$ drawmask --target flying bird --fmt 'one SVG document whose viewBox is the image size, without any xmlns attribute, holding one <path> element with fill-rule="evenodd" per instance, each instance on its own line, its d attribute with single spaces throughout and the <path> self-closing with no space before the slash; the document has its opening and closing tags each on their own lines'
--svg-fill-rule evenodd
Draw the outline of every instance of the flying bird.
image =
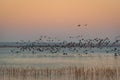
<svg viewBox="0 0 120 80">
<path fill-rule="evenodd" d="M 77 26 L 79 27 L 83 25 L 78 24 Z M 84 24 L 83 26 L 88 26 L 88 24 Z"/>
<path fill-rule="evenodd" d="M 76 26 L 80 27 L 82 25 L 79 24 Z"/>
<path fill-rule="evenodd" d="M 88 24 L 83 25 L 86 26 L 88 26 Z"/>
</svg>

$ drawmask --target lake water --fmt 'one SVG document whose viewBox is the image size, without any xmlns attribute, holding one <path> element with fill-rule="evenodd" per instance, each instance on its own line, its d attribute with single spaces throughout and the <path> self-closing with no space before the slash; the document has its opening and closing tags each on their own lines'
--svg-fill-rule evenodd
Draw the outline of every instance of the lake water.
<svg viewBox="0 0 120 80">
<path fill-rule="evenodd" d="M 86 79 L 83 78 L 86 76 L 79 77 L 75 72 L 75 70 L 78 70 L 78 74 L 79 72 L 79 69 L 84 68 L 86 71 L 86 68 L 91 71 L 93 67 L 96 71 L 98 70 L 99 72 L 99 69 L 103 70 L 109 68 L 110 68 L 111 71 L 114 71 L 114 69 L 117 71 L 119 71 L 120 63 L 120 56 L 114 56 L 114 52 L 104 53 L 106 52 L 104 51 L 108 49 L 105 49 L 100 50 L 94 49 L 95 52 L 94 53 L 90 52 L 87 54 L 82 53 L 83 50 L 84 52 L 84 49 L 80 49 L 80 51 L 76 53 L 74 52 L 66 54 L 68 55 L 63 55 L 63 53 L 54 53 L 56 54 L 48 53 L 44 53 L 38 52 L 34 54 L 28 51 L 20 53 L 15 53 L 10 51 L 15 49 L 17 48 L 0 48 L 0 76 L 1 74 L 0 79 L 1 80 L 97 80 L 95 79 L 100 80 L 96 77 L 90 76 L 89 75 L 90 79 L 86 78 Z M 39 74 L 39 76 L 37 79 L 35 76 L 33 77 L 32 71 L 31 74 L 29 72 L 32 69 L 30 68 L 34 68 L 35 71 L 38 71 Z M 16 76 L 10 75 L 11 74 L 9 69 L 11 69 L 11 67 L 14 72 L 14 68 L 19 74 L 19 77 L 17 74 Z M 117 72 L 115 72 L 117 76 L 113 76 L 111 79 L 108 80 L 114 80 L 112 79 L 119 80 L 120 76 Z M 22 75 L 19 72 L 23 71 L 22 70 L 22 69 L 28 71 L 26 74 Z M 106 80 L 107 80 L 107 78 L 101 78 L 99 79 Z M 21 71 L 18 69 L 21 68 Z M 58 72 L 61 70 L 61 73 Z M 44 71 L 43 74 L 41 71 Z M 78 76 L 76 79 L 76 75 Z M 110 49 L 107 50 L 111 50 L 111 47 Z M 62 74 L 59 76 L 57 75 Z M 100 74 L 99 78 L 101 76 Z M 29 70 L 28 69 L 26 68 L 29 68 Z M 64 74 L 66 75 L 61 75 Z M 71 79 L 70 77 L 71 74 Z M 58 77 L 59 79 L 56 78 Z M 40 70 L 38 70 L 39 68 Z M 4 72 L 4 74 L 2 73 Z M 87 71 L 86 73 L 88 73 Z M 69 68 L 70 67 L 72 68 Z M 77 66 L 77 69 L 76 68 Z M 3 69 L 3 72 L 2 71 Z M 40 74 L 39 72 L 40 71 Z M 8 74 L 9 72 L 9 75 Z M 31 78 L 30 76 L 31 75 Z M 20 77 L 21 76 L 23 77 Z"/>
<path fill-rule="evenodd" d="M 35 54 L 33 54 L 28 51 L 20 53 L 14 53 L 10 51 L 15 49 L 17 48 L 0 48 L 0 65 L 6 65 L 10 66 L 14 65 L 19 66 L 35 66 L 44 67 L 61 66 L 65 66 L 72 65 L 81 66 L 85 66 L 90 65 L 88 66 L 95 65 L 111 65 L 115 66 L 120 65 L 120 60 L 119 56 L 114 56 L 113 52 L 105 53 L 105 49 L 100 50 L 94 49 L 94 51 L 98 51 L 99 52 L 90 53 L 86 54 L 82 53 L 83 49 L 80 50 L 80 52 L 74 53 L 76 52 L 72 53 L 74 52 L 67 54 L 69 55 L 63 55 L 63 53 L 54 53 L 56 54 L 48 53 L 43 52 L 45 53 L 43 53 L 39 52 Z"/>
</svg>

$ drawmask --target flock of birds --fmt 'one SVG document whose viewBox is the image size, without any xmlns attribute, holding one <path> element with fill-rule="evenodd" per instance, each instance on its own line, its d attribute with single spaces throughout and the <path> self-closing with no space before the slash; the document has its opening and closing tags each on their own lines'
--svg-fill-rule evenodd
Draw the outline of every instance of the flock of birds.
<svg viewBox="0 0 120 80">
<path fill-rule="evenodd" d="M 79 24 L 76 26 L 80 27 L 83 25 Z M 88 24 L 84 24 L 83 26 L 88 26 Z"/>
<path fill-rule="evenodd" d="M 79 36 L 74 37 L 76 36 L 72 37 L 74 36 L 69 36 L 69 39 L 73 38 L 77 38 L 79 40 L 76 42 L 70 42 L 66 41 L 56 40 L 57 38 L 52 39 L 51 37 L 43 36 L 40 37 L 40 39 L 33 42 L 30 41 L 26 42 L 22 41 L 18 42 L 16 42 L 17 46 L 15 47 L 18 49 L 14 49 L 10 51 L 13 53 L 22 53 L 28 51 L 32 53 L 32 54 L 41 53 L 39 52 L 46 53 L 50 53 L 48 54 L 52 53 L 50 54 L 62 53 L 62 55 L 69 55 L 69 53 L 80 53 L 78 54 L 82 53 L 86 54 L 86 55 L 90 53 L 95 53 L 95 49 L 97 49 L 103 51 L 105 48 L 105 52 L 108 53 L 112 53 L 110 52 L 114 53 L 114 56 L 119 56 L 120 54 L 120 40 L 117 40 L 113 42 L 112 43 L 108 37 L 107 37 L 103 39 L 99 38 L 89 39 L 85 39 L 81 37 L 83 36 L 77 35 Z M 44 39 L 46 38 L 47 40 Z M 45 40 L 46 42 L 43 41 Z"/>
<path fill-rule="evenodd" d="M 31 54 L 40 53 L 38 52 L 47 53 L 53 53 L 51 54 L 59 53 L 63 53 L 63 55 L 68 55 L 68 54 L 73 52 L 74 53 L 83 53 L 87 54 L 90 53 L 94 53 L 95 48 L 97 48 L 97 49 L 102 51 L 105 47 L 106 48 L 105 52 L 108 53 L 112 52 L 113 54 L 114 52 L 114 56 L 119 56 L 120 54 L 120 39 L 117 40 L 113 42 L 112 43 L 108 37 L 107 37 L 103 39 L 99 38 L 89 39 L 84 39 L 82 35 L 74 36 L 69 36 L 69 40 L 72 39 L 76 38 L 77 40 L 77 42 L 71 41 L 62 41 L 56 37 L 54 39 L 48 36 L 42 36 L 44 35 L 40 36 L 40 38 L 34 42 L 28 41 L 29 42 L 25 42 L 21 40 L 22 41 L 15 43 L 17 44 L 16 48 L 18 48 L 16 52 L 16 49 L 10 51 L 13 53 L 13 52 L 17 53 L 21 53 L 27 51 L 29 51 L 33 53 Z M 80 27 L 84 27 L 82 26 L 86 27 L 89 25 L 87 24 L 82 24 L 84 25 L 79 24 L 75 26 Z"/>
</svg>

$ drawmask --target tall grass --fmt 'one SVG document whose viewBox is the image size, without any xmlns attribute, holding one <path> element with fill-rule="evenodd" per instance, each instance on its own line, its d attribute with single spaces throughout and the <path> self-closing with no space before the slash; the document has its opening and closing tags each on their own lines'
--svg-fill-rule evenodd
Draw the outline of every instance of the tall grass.
<svg viewBox="0 0 120 80">
<path fill-rule="evenodd" d="M 109 67 L 111 66 L 106 67 L 102 66 L 104 67 L 94 67 L 96 66 L 92 67 L 70 67 L 72 66 L 66 67 L 57 68 L 53 69 L 49 68 L 43 68 L 45 69 L 41 68 L 27 67 L 13 67 L 1 66 L 0 69 L 0 80 L 120 80 L 120 67 Z"/>
</svg>

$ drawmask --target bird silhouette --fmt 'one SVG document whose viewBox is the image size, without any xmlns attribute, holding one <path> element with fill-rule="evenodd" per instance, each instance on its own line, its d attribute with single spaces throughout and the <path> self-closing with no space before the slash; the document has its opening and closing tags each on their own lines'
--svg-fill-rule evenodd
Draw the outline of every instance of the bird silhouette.
<svg viewBox="0 0 120 80">
<path fill-rule="evenodd" d="M 79 24 L 76 26 L 80 27 L 82 25 Z"/>
<path fill-rule="evenodd" d="M 88 26 L 88 24 L 83 25 L 86 26 Z"/>
<path fill-rule="evenodd" d="M 77 26 L 79 27 L 83 25 L 79 24 Z M 84 24 L 83 26 L 88 26 L 88 24 Z"/>
</svg>

